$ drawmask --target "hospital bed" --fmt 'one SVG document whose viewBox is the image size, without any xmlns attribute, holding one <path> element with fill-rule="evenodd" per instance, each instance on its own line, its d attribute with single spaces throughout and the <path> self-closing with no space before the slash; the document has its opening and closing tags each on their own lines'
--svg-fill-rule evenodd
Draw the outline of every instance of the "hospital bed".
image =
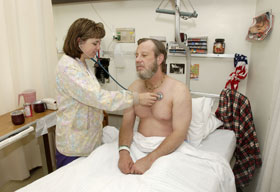
<svg viewBox="0 0 280 192">
<path fill-rule="evenodd" d="M 211 130 L 207 136 L 195 147 L 186 141 L 173 153 L 162 157 L 155 161 L 150 169 L 142 175 L 122 174 L 118 168 L 118 129 L 108 126 L 104 128 L 103 139 L 104 144 L 97 148 L 87 157 L 82 157 L 65 166 L 42 178 L 18 190 L 18 192 L 47 191 L 77 191 L 81 192 L 86 191 L 92 191 L 101 192 L 105 191 L 112 192 L 157 191 L 168 192 L 172 191 L 177 192 L 183 191 L 232 192 L 236 191 L 234 176 L 230 166 L 230 162 L 235 151 L 236 141 L 234 132 L 229 130 L 215 129 Z M 146 155 L 141 151 L 137 145 L 138 141 L 134 139 L 131 148 L 131 154 L 134 161 Z"/>
<path fill-rule="evenodd" d="M 106 156 L 106 153 L 111 152 L 108 148 L 113 144 L 104 145 L 100 147 L 88 157 L 82 157 L 44 177 L 17 191 L 19 192 L 46 191 L 50 192 L 53 191 L 95 191 L 99 192 L 106 191 L 116 192 L 135 191 L 161 191 L 168 192 L 172 191 L 176 192 L 183 191 L 198 191 L 217 192 L 222 191 L 226 192 L 235 191 L 234 177 L 229 165 L 224 164 L 230 161 L 235 148 L 235 137 L 233 132 L 228 130 L 216 130 L 207 137 L 201 144 L 199 148 L 210 153 L 217 153 L 216 159 L 206 160 L 200 164 L 193 163 L 201 159 L 194 159 L 184 162 L 184 159 L 176 164 L 178 170 L 176 172 L 172 167 L 165 170 L 160 167 L 155 167 L 155 173 L 151 172 L 143 175 L 124 175 L 117 171 L 117 149 L 112 152 L 112 156 L 108 157 L 102 157 L 102 155 Z M 178 155 L 172 158 L 184 158 Z M 213 163 L 210 161 L 217 161 L 212 165 L 206 165 Z M 203 171 L 210 168 L 215 170 Z M 167 166 L 163 160 L 164 167 Z M 192 167 L 197 164 L 199 167 Z M 105 148 L 102 153 L 101 148 Z M 110 163 L 109 161 L 115 162 Z"/>
</svg>

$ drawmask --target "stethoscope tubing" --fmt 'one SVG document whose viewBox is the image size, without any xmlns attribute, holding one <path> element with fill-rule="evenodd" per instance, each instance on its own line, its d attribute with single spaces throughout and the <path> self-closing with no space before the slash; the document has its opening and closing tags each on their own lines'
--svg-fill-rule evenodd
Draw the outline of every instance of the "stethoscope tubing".
<svg viewBox="0 0 280 192">
<path fill-rule="evenodd" d="M 90 58 L 91 60 L 97 64 L 115 81 L 115 83 L 117 83 L 122 89 L 127 90 L 124 86 L 123 86 L 109 73 L 100 62 L 99 58 L 100 57 L 96 56 L 97 60 L 93 59 L 95 58 Z M 158 97 L 157 100 L 159 101 L 163 99 L 163 93 L 161 92 L 157 92 Z"/>
<path fill-rule="evenodd" d="M 109 73 L 103 66 L 100 62 L 99 58 L 97 56 L 97 60 L 93 59 L 95 58 L 90 58 L 91 60 L 97 64 L 111 77 L 122 89 L 127 90 L 124 86 L 123 86 Z"/>
</svg>

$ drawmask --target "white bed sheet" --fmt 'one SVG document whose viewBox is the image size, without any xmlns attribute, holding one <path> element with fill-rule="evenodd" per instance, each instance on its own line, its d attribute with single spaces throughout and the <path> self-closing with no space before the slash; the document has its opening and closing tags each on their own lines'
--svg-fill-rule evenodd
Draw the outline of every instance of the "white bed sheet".
<svg viewBox="0 0 280 192">
<path fill-rule="evenodd" d="M 205 151 L 214 152 L 219 154 L 223 157 L 229 162 L 231 160 L 236 147 L 236 139 L 235 134 L 233 131 L 229 130 L 218 129 L 213 132 L 206 138 L 203 140 L 201 144 L 198 148 Z"/>
<path fill-rule="evenodd" d="M 234 176 L 228 162 L 218 154 L 195 149 L 187 143 L 182 144 L 179 149 L 171 154 L 160 158 L 154 162 L 153 166 L 143 175 L 125 175 L 121 173 L 117 166 L 118 160 L 117 140 L 113 142 L 103 145 L 98 148 L 87 158 L 80 158 L 73 162 L 40 179 L 25 187 L 17 191 L 22 192 L 45 191 L 49 192 L 56 191 L 76 191 L 83 192 L 88 191 L 95 192 L 136 192 L 134 191 L 145 192 L 153 191 L 160 192 L 178 192 L 182 191 L 195 192 L 199 191 L 206 192 L 236 192 L 235 185 Z M 134 141 L 130 149 L 134 159 L 139 159 L 147 154 L 140 151 Z M 202 146 L 207 142 L 207 139 Z"/>
</svg>

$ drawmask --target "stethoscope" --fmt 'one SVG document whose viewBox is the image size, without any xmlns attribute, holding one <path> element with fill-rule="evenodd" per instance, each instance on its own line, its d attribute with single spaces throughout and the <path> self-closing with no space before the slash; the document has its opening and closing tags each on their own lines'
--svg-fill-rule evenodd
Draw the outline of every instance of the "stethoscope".
<svg viewBox="0 0 280 192">
<path fill-rule="evenodd" d="M 96 53 L 96 61 L 92 56 L 90 59 L 104 70 L 111 78 L 111 80 L 112 78 L 114 82 L 122 88 L 122 89 L 127 90 L 127 89 L 118 82 L 105 68 L 101 63 L 99 57 L 98 53 L 97 55 Z M 157 100 L 159 101 L 163 99 L 163 94 L 164 93 L 160 92 L 155 93 L 158 95 Z"/>
<path fill-rule="evenodd" d="M 105 68 L 101 63 L 99 57 L 97 53 L 96 55 L 96 59 L 97 57 L 96 61 L 94 58 L 90 58 L 93 62 L 99 65 L 110 77 L 114 80 L 116 84 L 120 86 L 122 89 L 127 90 L 127 89 L 118 82 Z"/>
</svg>

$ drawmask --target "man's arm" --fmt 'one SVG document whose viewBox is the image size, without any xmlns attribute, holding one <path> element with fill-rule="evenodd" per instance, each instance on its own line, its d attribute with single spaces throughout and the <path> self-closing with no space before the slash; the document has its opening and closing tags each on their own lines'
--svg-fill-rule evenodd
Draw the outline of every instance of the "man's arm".
<svg viewBox="0 0 280 192">
<path fill-rule="evenodd" d="M 119 146 L 125 146 L 130 147 L 133 137 L 133 129 L 135 121 L 136 116 L 134 111 L 134 107 L 130 107 L 130 108 L 124 110 L 123 118 L 122 123 L 119 134 Z M 122 173 L 127 174 L 129 174 L 132 166 L 133 166 L 134 162 L 133 162 L 131 157 L 129 151 L 125 150 L 121 150 L 120 152 L 119 150 L 119 159 L 118 166 Z M 131 89 L 132 89 L 132 85 L 128 88 Z"/>
<path fill-rule="evenodd" d="M 168 154 L 174 151 L 181 145 L 184 140 L 190 124 L 191 118 L 191 98 L 188 88 L 183 85 L 179 84 L 178 90 L 176 90 L 176 94 L 173 99 L 172 114 L 172 124 L 173 132 L 168 136 L 165 139 L 155 150 L 143 158 L 136 161 L 131 170 L 131 173 L 138 174 L 142 174 L 149 169 L 154 161 L 160 157 Z"/>
</svg>

